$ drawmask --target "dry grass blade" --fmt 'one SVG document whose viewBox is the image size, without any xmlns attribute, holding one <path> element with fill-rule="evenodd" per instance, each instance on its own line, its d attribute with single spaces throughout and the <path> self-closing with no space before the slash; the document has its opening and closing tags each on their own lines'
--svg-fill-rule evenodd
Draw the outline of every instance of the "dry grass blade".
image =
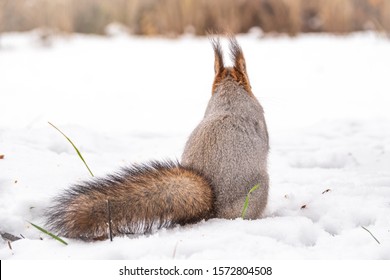
<svg viewBox="0 0 390 280">
<path fill-rule="evenodd" d="M 243 208 L 242 215 L 241 214 L 242 219 L 244 219 L 247 211 L 247 209 L 249 205 L 249 200 L 250 194 L 254 191 L 259 188 L 260 185 L 258 184 L 251 188 L 251 189 L 248 193 L 245 200 Z"/>
<path fill-rule="evenodd" d="M 68 245 L 68 243 L 63 240 L 59 237 L 48 231 L 42 228 L 41 227 L 30 222 L 28 223 L 30 224 L 37 229 L 53 238 L 58 241 L 64 244 L 64 245 Z"/>
<path fill-rule="evenodd" d="M 88 170 L 92 177 L 94 177 L 93 173 L 92 172 L 86 162 L 78 149 L 75 145 L 70 139 L 69 137 L 64 134 L 61 130 L 51 123 L 49 122 L 48 121 L 49 125 L 50 125 L 62 134 L 69 142 L 73 147 L 77 153 L 79 157 L 82 161 Z"/>
<path fill-rule="evenodd" d="M 12 242 L 20 239 L 22 238 L 18 237 L 6 232 L 0 232 L 0 235 L 4 240 Z"/>
</svg>

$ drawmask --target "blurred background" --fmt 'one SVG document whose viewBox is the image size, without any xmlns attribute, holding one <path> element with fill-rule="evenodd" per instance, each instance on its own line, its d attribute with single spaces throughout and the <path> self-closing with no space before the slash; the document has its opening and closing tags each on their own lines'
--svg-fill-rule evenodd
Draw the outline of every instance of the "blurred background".
<svg viewBox="0 0 390 280">
<path fill-rule="evenodd" d="M 288 34 L 292 36 L 302 33 L 311 32 L 324 32 L 342 34 L 365 30 L 374 30 L 388 35 L 390 31 L 390 0 L 0 0 L 0 33 L 14 31 L 26 31 L 38 28 L 46 31 L 46 35 L 57 33 L 78 33 L 107 34 L 107 27 L 111 22 L 119 23 L 129 34 L 153 36 L 159 35 L 174 37 L 186 33 L 201 35 L 210 30 L 215 31 L 227 31 L 235 33 L 246 33 L 255 27 L 260 28 L 264 35 L 279 33 Z"/>
</svg>

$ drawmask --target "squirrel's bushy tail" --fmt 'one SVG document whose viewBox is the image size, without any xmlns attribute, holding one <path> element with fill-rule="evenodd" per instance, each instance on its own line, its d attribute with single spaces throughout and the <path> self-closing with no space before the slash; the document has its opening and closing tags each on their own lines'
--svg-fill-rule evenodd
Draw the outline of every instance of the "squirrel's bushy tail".
<svg viewBox="0 0 390 280">
<path fill-rule="evenodd" d="M 52 230 L 65 237 L 91 240 L 106 239 L 109 235 L 109 225 L 111 228 L 111 232 L 114 236 L 126 234 L 145 233 L 157 228 L 170 226 L 176 224 L 192 223 L 210 217 L 213 206 L 213 194 L 210 182 L 197 172 L 178 163 L 170 162 L 154 162 L 144 165 L 136 165 L 123 169 L 120 173 L 101 179 L 96 179 L 74 186 L 56 199 L 54 205 L 47 212 L 47 226 Z"/>
</svg>

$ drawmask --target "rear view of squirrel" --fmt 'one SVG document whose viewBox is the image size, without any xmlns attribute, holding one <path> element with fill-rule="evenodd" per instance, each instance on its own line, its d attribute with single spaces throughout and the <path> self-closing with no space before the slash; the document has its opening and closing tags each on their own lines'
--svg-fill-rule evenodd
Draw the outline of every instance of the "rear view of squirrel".
<svg viewBox="0 0 390 280">
<path fill-rule="evenodd" d="M 123 169 L 117 174 L 75 185 L 56 198 L 53 205 L 47 210 L 47 225 L 49 229 L 65 237 L 86 240 L 98 240 L 107 239 L 110 233 L 114 236 L 129 234 L 146 233 L 158 228 L 198 222 L 204 219 L 217 218 L 233 219 L 241 216 L 246 196 L 254 185 L 260 186 L 250 196 L 249 205 L 245 218 L 252 219 L 260 218 L 267 202 L 269 181 L 267 170 L 267 159 L 269 148 L 268 134 L 262 106 L 252 93 L 242 49 L 235 38 L 231 36 L 229 40 L 231 56 L 234 66 L 225 68 L 221 44 L 218 38 L 211 40 L 215 56 L 214 68 L 215 76 L 212 88 L 212 94 L 203 119 L 191 134 L 185 146 L 180 163 L 171 161 L 159 162 L 152 162 L 142 165 L 134 165 Z"/>
</svg>

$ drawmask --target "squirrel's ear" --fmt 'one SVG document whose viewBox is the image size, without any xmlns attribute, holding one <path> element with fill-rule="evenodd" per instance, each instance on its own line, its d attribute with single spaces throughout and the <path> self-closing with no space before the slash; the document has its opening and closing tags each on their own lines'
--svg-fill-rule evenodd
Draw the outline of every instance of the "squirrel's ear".
<svg viewBox="0 0 390 280">
<path fill-rule="evenodd" d="M 222 49 L 219 38 L 212 38 L 211 41 L 214 51 L 215 57 L 214 68 L 216 76 L 217 74 L 222 72 L 224 68 L 223 56 Z"/>
<path fill-rule="evenodd" d="M 249 94 L 252 94 L 251 88 L 249 80 L 246 69 L 246 65 L 244 57 L 242 50 L 237 41 L 234 37 L 230 37 L 229 39 L 230 43 L 230 50 L 232 59 L 234 62 L 233 72 L 232 72 L 234 77 L 238 83 L 242 85 Z"/>
<path fill-rule="evenodd" d="M 230 50 L 232 59 L 234 63 L 234 68 L 246 76 L 247 76 L 245 59 L 241 48 L 238 43 L 236 39 L 237 38 L 231 37 L 229 38 L 230 44 Z"/>
</svg>

